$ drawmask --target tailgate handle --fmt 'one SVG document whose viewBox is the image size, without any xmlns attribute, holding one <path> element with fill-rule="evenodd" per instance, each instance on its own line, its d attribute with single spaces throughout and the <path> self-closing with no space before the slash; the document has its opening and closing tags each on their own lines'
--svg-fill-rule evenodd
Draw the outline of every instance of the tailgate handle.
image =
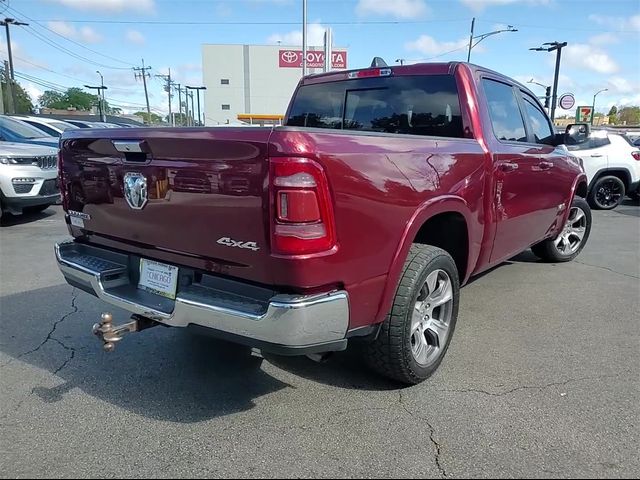
<svg viewBox="0 0 640 480">
<path fill-rule="evenodd" d="M 148 148 L 144 140 L 113 140 L 112 143 L 117 151 L 125 154 L 125 160 L 128 162 L 145 162 L 147 159 L 147 152 Z"/>
</svg>

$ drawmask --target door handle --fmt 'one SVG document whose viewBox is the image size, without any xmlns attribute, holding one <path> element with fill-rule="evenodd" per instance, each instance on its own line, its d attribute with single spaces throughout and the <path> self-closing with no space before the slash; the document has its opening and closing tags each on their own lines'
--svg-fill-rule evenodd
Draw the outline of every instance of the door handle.
<svg viewBox="0 0 640 480">
<path fill-rule="evenodd" d="M 552 168 L 553 168 L 554 164 L 551 162 L 543 161 L 539 163 L 538 166 L 541 170 L 548 170 Z"/>
<path fill-rule="evenodd" d="M 591 157 L 596 158 L 603 157 L 603 155 L 601 154 L 592 154 Z"/>
<path fill-rule="evenodd" d="M 503 162 L 498 165 L 499 170 L 503 172 L 509 172 L 517 170 L 520 166 L 516 163 L 512 162 Z"/>
</svg>

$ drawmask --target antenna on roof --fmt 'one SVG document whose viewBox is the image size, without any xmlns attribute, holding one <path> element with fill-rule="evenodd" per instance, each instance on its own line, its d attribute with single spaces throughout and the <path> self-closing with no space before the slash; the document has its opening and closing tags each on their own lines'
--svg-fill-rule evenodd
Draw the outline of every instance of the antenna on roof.
<svg viewBox="0 0 640 480">
<path fill-rule="evenodd" d="M 380 57 L 374 57 L 374 58 L 371 64 L 371 68 L 382 67 L 388 67 L 388 64 Z"/>
</svg>

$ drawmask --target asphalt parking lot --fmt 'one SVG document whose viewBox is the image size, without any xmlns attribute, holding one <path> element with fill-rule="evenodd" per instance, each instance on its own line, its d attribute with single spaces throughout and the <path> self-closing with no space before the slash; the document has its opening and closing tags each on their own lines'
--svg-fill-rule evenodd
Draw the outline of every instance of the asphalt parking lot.
<svg viewBox="0 0 640 480">
<path fill-rule="evenodd" d="M 366 371 L 352 353 L 339 354 L 323 365 L 301 358 L 257 357 L 244 350 L 177 330 L 157 328 L 126 338 L 112 354 L 104 354 L 89 329 L 107 307 L 98 300 L 63 283 L 53 258 L 52 243 L 67 238 L 60 207 L 51 208 L 39 215 L 8 220 L 0 231 L 0 476 L 5 477 L 438 477 L 639 477 L 640 466 L 640 206 L 629 202 L 612 212 L 595 212 L 591 241 L 573 264 L 541 264 L 528 252 L 479 277 L 463 289 L 457 330 L 449 354 L 435 376 L 420 386 L 402 389 Z M 125 313 L 113 310 L 116 320 L 127 320 Z"/>
</svg>

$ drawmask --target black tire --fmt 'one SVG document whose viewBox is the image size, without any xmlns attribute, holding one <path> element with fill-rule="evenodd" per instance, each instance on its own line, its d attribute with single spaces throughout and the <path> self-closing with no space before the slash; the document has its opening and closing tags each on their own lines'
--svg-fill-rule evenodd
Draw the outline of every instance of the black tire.
<svg viewBox="0 0 640 480">
<path fill-rule="evenodd" d="M 556 242 L 561 235 L 566 231 L 563 225 L 563 232 L 553 239 L 548 239 L 531 247 L 533 253 L 544 261 L 557 263 L 560 262 L 567 262 L 572 260 L 578 256 L 586 244 L 589 238 L 592 224 L 592 216 L 590 207 L 587 201 L 580 197 L 576 196 L 572 203 L 570 213 L 570 222 L 572 213 L 574 209 L 581 209 L 584 213 L 585 219 L 584 234 L 580 243 L 575 250 L 565 253 L 560 248 Z"/>
<path fill-rule="evenodd" d="M 615 208 L 622 202 L 625 197 L 625 186 L 622 180 L 615 176 L 604 176 L 597 179 L 590 190 L 588 197 L 589 203 L 592 208 L 600 210 L 610 210 Z"/>
<path fill-rule="evenodd" d="M 445 355 L 454 332 L 459 306 L 459 281 L 457 267 L 451 256 L 445 251 L 439 248 L 427 245 L 413 244 L 410 250 L 391 310 L 383 324 L 377 338 L 363 346 L 365 360 L 370 367 L 382 375 L 405 384 L 417 384 L 425 380 L 437 370 Z M 413 312 L 428 276 L 438 270 L 447 272 L 452 290 L 452 300 L 447 307 L 451 314 L 446 341 L 440 346 L 437 358 L 425 366 L 418 363 L 412 351 L 412 336 L 411 332 Z"/>
</svg>

